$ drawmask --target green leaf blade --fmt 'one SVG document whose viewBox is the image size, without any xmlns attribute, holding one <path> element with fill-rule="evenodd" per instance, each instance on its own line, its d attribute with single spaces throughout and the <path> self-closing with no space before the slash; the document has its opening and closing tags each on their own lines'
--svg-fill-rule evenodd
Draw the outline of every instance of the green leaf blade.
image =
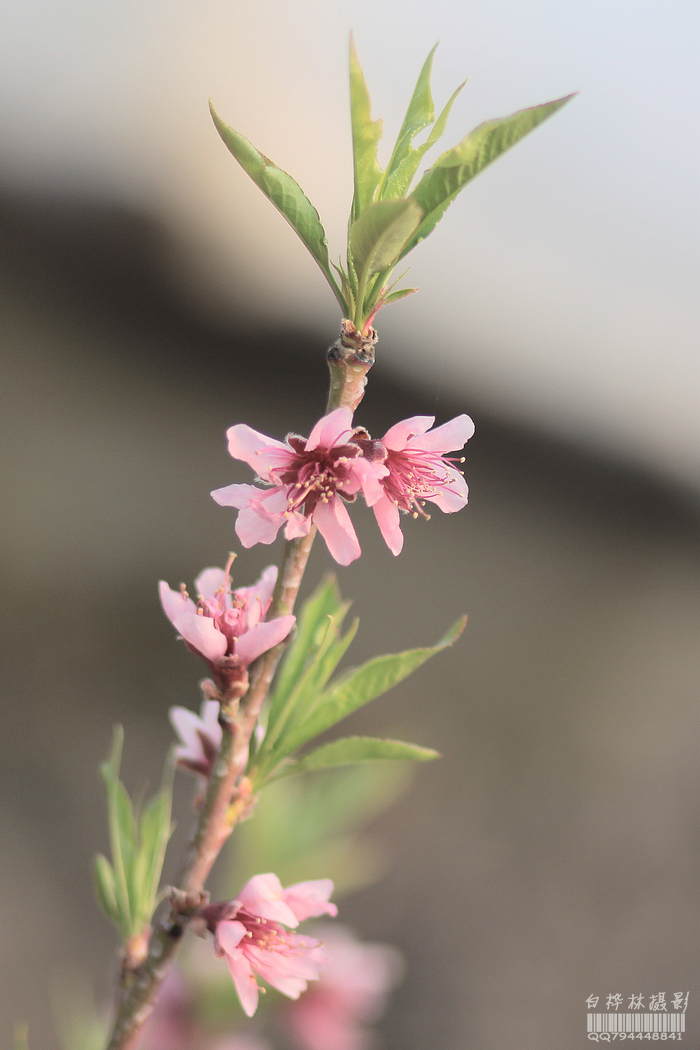
<svg viewBox="0 0 700 1050">
<path fill-rule="evenodd" d="M 355 267 L 360 276 L 360 286 L 365 286 L 368 278 L 393 266 L 400 256 L 405 245 L 419 227 L 425 213 L 413 200 L 383 200 L 372 204 L 351 227 L 349 235 L 349 245 Z"/>
<path fill-rule="evenodd" d="M 392 688 L 429 659 L 445 648 L 452 645 L 464 628 L 466 621 L 465 617 L 458 621 L 436 645 L 375 658 L 359 668 L 351 670 L 335 682 L 317 701 L 301 724 L 289 733 L 285 739 L 285 752 L 289 754 L 372 700 Z"/>
<path fill-rule="evenodd" d="M 296 634 L 288 648 L 274 686 L 267 728 L 272 728 L 279 713 L 301 673 L 314 647 L 314 640 L 319 627 L 327 622 L 329 616 L 335 617 L 341 605 L 341 599 L 336 577 L 330 574 L 322 582 L 302 607 L 296 626 Z"/>
<path fill-rule="evenodd" d="M 350 90 L 354 175 L 354 193 L 351 212 L 351 222 L 356 221 L 362 213 L 373 201 L 375 192 L 381 181 L 383 172 L 378 163 L 377 156 L 378 145 L 382 135 L 382 121 L 371 119 L 371 101 L 352 37 L 350 47 Z"/>
<path fill-rule="evenodd" d="M 387 180 L 386 191 L 386 197 L 405 197 L 421 162 L 425 154 L 437 143 L 444 133 L 450 112 L 456 99 L 466 84 L 466 79 L 455 91 L 446 104 L 428 137 L 421 145 L 411 149 L 392 175 L 391 180 Z"/>
<path fill-rule="evenodd" d="M 434 56 L 438 45 L 436 44 L 429 54 L 421 70 L 402 125 L 378 195 L 378 199 L 403 197 L 405 192 L 400 190 L 400 180 L 396 178 L 396 173 L 405 163 L 413 152 L 411 144 L 417 134 L 434 121 L 434 108 L 430 84 Z M 409 180 L 406 187 L 410 184 Z"/>
<path fill-rule="evenodd" d="M 106 857 L 99 853 L 93 860 L 93 869 L 94 885 L 98 902 L 109 919 L 120 925 L 119 919 L 120 915 L 117 900 L 116 886 L 113 869 Z"/>
<path fill-rule="evenodd" d="M 246 138 L 224 122 L 210 104 L 212 118 L 219 134 L 231 154 L 282 215 L 297 234 L 320 268 L 343 309 L 346 305 L 330 268 L 326 235 L 318 213 L 297 182 L 289 175 L 256 149 Z"/>
<path fill-rule="evenodd" d="M 402 252 L 401 259 L 422 240 L 430 234 L 446 210 L 462 189 L 485 168 L 573 98 L 573 94 L 554 101 L 519 111 L 507 117 L 486 122 L 475 129 L 458 145 L 441 156 L 432 168 L 427 171 L 408 199 L 415 200 L 424 212 L 424 219 Z"/>
<path fill-rule="evenodd" d="M 354 736 L 337 740 L 322 746 L 302 757 L 293 765 L 284 770 L 282 776 L 377 760 L 397 760 L 430 761 L 440 757 L 439 752 L 432 749 L 396 740 Z"/>
</svg>

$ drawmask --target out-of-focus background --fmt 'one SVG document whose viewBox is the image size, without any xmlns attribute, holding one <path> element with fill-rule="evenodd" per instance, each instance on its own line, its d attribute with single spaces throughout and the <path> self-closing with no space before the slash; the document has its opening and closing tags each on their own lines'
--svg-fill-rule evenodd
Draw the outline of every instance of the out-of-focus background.
<svg viewBox="0 0 700 1050">
<path fill-rule="evenodd" d="M 465 513 L 406 525 L 406 550 L 393 560 L 368 514 L 357 514 L 364 557 L 339 576 L 362 621 L 352 659 L 434 640 L 464 610 L 471 620 L 460 644 L 351 722 L 353 731 L 389 731 L 441 749 L 446 758 L 420 772 L 408 801 L 381 817 L 373 832 L 395 859 L 383 880 L 345 900 L 342 917 L 366 938 L 399 944 L 410 967 L 382 1029 L 389 1050 L 581 1047 L 587 996 L 689 991 L 688 1040 L 697 1039 L 700 834 L 698 583 L 700 391 L 697 338 L 697 6 L 688 0 L 550 0 L 401 4 L 394 0 L 244 4 L 179 0 L 96 4 L 79 0 L 9 0 L 0 13 L 0 243 L 2 352 L 4 656 L 0 881 L 6 909 L 0 942 L 0 1029 L 6 1042 L 15 1019 L 28 1019 L 32 1050 L 52 1047 L 48 987 L 67 971 L 88 973 L 101 995 L 109 989 L 112 932 L 90 901 L 89 861 L 106 843 L 103 796 L 96 772 L 116 720 L 126 725 L 125 779 L 156 778 L 170 734 L 164 715 L 172 702 L 195 706 L 200 667 L 177 643 L 157 604 L 155 581 L 190 581 L 204 565 L 221 564 L 232 543 L 232 516 L 208 499 L 210 488 L 248 477 L 225 453 L 225 426 L 242 420 L 275 436 L 308 429 L 324 405 L 324 350 L 338 332 L 336 304 L 293 233 L 227 154 L 209 122 L 206 101 L 300 182 L 324 218 L 335 256 L 341 251 L 351 192 L 346 60 L 351 27 L 390 144 L 425 54 L 439 37 L 433 89 L 438 106 L 468 74 L 444 141 L 446 149 L 481 121 L 579 89 L 579 97 L 470 185 L 411 262 L 410 280 L 421 293 L 379 315 L 378 360 L 359 417 L 375 433 L 408 414 L 471 412 L 478 425 L 465 466 L 473 497 Z M 248 583 L 280 550 L 255 548 L 237 560 L 237 583 Z M 311 562 L 311 583 L 329 566 L 320 546 Z"/>
</svg>

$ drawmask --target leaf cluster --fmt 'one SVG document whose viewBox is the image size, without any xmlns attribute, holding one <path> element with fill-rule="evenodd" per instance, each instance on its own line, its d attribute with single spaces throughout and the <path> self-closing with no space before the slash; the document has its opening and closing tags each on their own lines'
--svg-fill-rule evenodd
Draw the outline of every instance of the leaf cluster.
<svg viewBox="0 0 700 1050">
<path fill-rule="evenodd" d="M 467 81 L 459 85 L 436 118 L 431 89 L 431 76 L 436 44 L 422 67 L 386 169 L 382 170 L 378 161 L 378 148 L 382 135 L 382 121 L 372 119 L 370 96 L 352 40 L 350 52 L 350 89 L 354 190 L 348 229 L 346 265 L 330 263 L 326 235 L 318 213 L 295 180 L 256 149 L 246 138 L 222 121 L 212 107 L 211 112 L 219 134 L 233 156 L 294 229 L 322 271 L 345 316 L 354 322 L 356 328 L 365 333 L 379 308 L 410 295 L 416 288 L 393 289 L 402 277 L 391 283 L 393 270 L 402 259 L 430 234 L 460 191 L 487 166 L 571 99 L 572 95 L 479 125 L 455 147 L 442 154 L 411 190 L 424 155 L 442 138 L 452 106 Z M 418 134 L 431 128 L 421 144 L 413 145 Z"/>
<path fill-rule="evenodd" d="M 134 806 L 119 776 L 124 733 L 122 726 L 115 726 L 111 753 L 108 760 L 99 766 L 106 787 L 112 864 L 100 853 L 93 862 L 97 899 L 104 911 L 120 931 L 124 944 L 144 934 L 160 899 L 158 890 L 166 849 L 171 833 L 172 784 L 174 765 L 170 754 L 166 760 L 161 787 L 143 807 Z"/>
<path fill-rule="evenodd" d="M 335 579 L 329 576 L 302 607 L 296 637 L 289 647 L 269 702 L 266 731 L 260 744 L 250 757 L 248 773 L 256 788 L 277 779 L 293 774 L 376 760 L 397 759 L 427 761 L 439 756 L 434 750 L 401 741 L 355 736 L 341 738 L 299 754 L 312 740 L 376 697 L 386 692 L 437 653 L 454 642 L 464 628 L 465 619 L 458 621 L 436 645 L 377 657 L 357 668 L 352 668 L 332 679 L 333 674 L 355 635 L 359 623 L 356 619 L 343 635 L 343 626 L 350 605 L 341 600 Z"/>
</svg>

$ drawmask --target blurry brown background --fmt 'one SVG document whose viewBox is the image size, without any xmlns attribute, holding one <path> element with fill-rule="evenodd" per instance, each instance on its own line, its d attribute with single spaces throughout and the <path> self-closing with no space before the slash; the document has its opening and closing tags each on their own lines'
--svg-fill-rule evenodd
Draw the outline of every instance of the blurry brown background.
<svg viewBox="0 0 700 1050">
<path fill-rule="evenodd" d="M 503 4 L 488 16 L 477 4 L 420 15 L 405 42 L 412 70 L 398 100 L 382 78 L 384 112 L 402 103 L 429 39 L 473 18 L 469 56 L 492 55 L 479 77 L 492 85 L 528 24 L 533 80 L 459 115 L 451 139 L 480 120 L 582 86 L 583 50 L 595 41 L 589 100 L 540 131 L 539 153 L 526 144 L 485 175 L 441 242 L 452 268 L 430 287 L 429 246 L 412 276 L 423 292 L 380 325 L 378 360 L 358 419 L 375 432 L 412 413 L 435 413 L 439 423 L 466 409 L 478 423 L 465 466 L 473 497 L 464 513 L 408 524 L 402 557 L 389 555 L 369 514 L 356 514 L 364 557 L 339 575 L 362 620 L 352 659 L 435 640 L 463 610 L 470 614 L 460 644 L 348 723 L 351 731 L 392 732 L 441 749 L 445 759 L 420 770 L 411 796 L 375 826 L 396 858 L 385 880 L 345 901 L 342 916 L 366 938 L 397 943 L 408 959 L 408 975 L 382 1028 L 389 1050 L 485 1050 L 583 1047 L 587 996 L 690 991 L 687 1041 L 697 1043 L 700 834 L 697 363 L 691 354 L 687 273 L 676 279 L 694 212 L 681 231 L 683 175 L 642 226 L 637 219 L 656 188 L 646 168 L 636 182 L 613 147 L 589 171 L 588 195 L 577 196 L 584 139 L 596 137 L 596 84 L 621 63 L 631 82 L 653 52 L 659 74 L 676 69 L 657 101 L 659 113 L 682 87 L 689 21 L 663 22 L 662 5 L 608 5 L 611 21 L 593 4 L 577 30 L 564 16 L 564 4 Z M 234 546 L 232 515 L 212 503 L 208 490 L 249 476 L 225 454 L 224 430 L 239 420 L 278 437 L 311 426 L 325 402 L 324 351 L 339 321 L 283 220 L 260 206 L 209 128 L 200 97 L 225 77 L 251 75 L 263 94 L 238 97 L 235 107 L 262 148 L 290 167 L 339 230 L 332 156 L 306 178 L 283 154 L 301 159 L 302 145 L 269 99 L 300 98 L 333 71 L 342 89 L 345 30 L 354 17 L 371 82 L 382 60 L 363 5 L 296 8 L 292 43 L 306 59 L 305 78 L 284 80 L 286 13 L 272 31 L 250 13 L 209 5 L 224 30 L 183 44 L 195 7 L 148 8 L 135 48 L 122 10 L 123 37 L 88 7 L 59 5 L 54 22 L 38 2 L 7 22 L 34 61 L 29 101 L 20 101 L 18 70 L 0 116 L 8 148 L 0 197 L 3 513 L 3 702 L 0 884 L 5 904 L 0 945 L 0 1033 L 7 1044 L 15 1019 L 29 1020 L 32 1050 L 52 1048 L 48 985 L 66 971 L 85 972 L 107 994 L 114 937 L 90 898 L 89 858 L 106 844 L 103 794 L 96 772 L 116 720 L 126 724 L 125 780 L 156 779 L 170 734 L 165 715 L 171 703 L 195 706 L 200 667 L 174 640 L 156 600 L 156 580 L 188 581 Z M 279 551 L 258 547 L 239 556 L 236 580 L 247 584 Z M 335 148 L 327 129 L 335 85 L 303 137 Z M 682 171 L 686 139 L 675 116 L 665 125 Z M 311 583 L 330 565 L 321 544 L 312 555 Z M 506 56 L 494 57 L 499 17 L 508 23 Z M 120 119 L 99 121 L 102 87 Z M 451 37 L 444 48 L 453 81 L 461 80 Z M 392 4 L 386 0 L 377 29 L 389 35 Z M 639 51 L 614 49 L 629 30 Z M 141 103 L 149 83 L 156 94 L 150 116 Z M 240 217 L 248 212 L 263 225 L 255 235 Z M 181 79 L 157 77 L 167 64 Z M 336 115 L 338 144 L 348 128 Z M 597 281 L 615 271 L 604 295 Z"/>
</svg>

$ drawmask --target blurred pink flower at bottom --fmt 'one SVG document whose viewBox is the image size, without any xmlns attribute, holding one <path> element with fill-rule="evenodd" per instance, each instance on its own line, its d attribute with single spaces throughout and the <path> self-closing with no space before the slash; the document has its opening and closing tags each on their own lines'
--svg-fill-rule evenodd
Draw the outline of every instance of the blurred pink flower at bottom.
<svg viewBox="0 0 700 1050">
<path fill-rule="evenodd" d="M 281 1014 L 282 1024 L 300 1050 L 365 1050 L 372 1043 L 372 1032 L 366 1026 L 377 1021 L 385 1009 L 388 994 L 400 981 L 404 969 L 400 953 L 393 947 L 377 944 L 364 944 L 356 940 L 350 931 L 341 927 L 315 927 L 312 933 L 323 941 L 330 958 L 318 982 L 298 1000 L 285 1006 Z"/>
<path fill-rule="evenodd" d="M 273 1050 L 269 1043 L 255 1036 L 243 1035 L 236 1034 L 222 1038 L 208 1046 L 206 1050 Z"/>
</svg>

